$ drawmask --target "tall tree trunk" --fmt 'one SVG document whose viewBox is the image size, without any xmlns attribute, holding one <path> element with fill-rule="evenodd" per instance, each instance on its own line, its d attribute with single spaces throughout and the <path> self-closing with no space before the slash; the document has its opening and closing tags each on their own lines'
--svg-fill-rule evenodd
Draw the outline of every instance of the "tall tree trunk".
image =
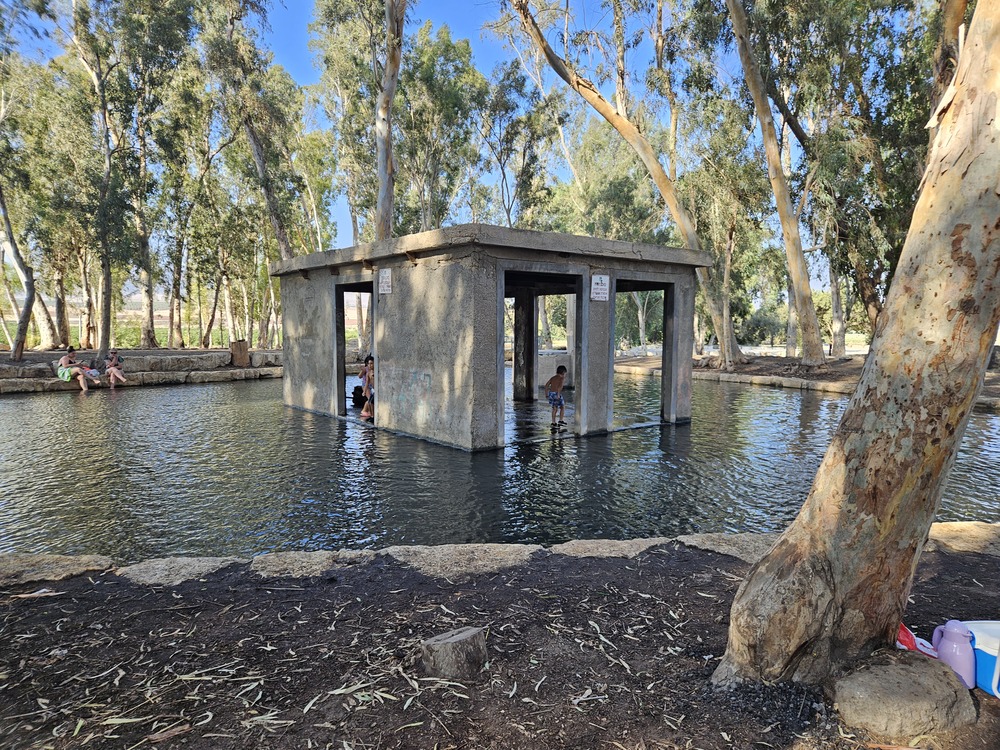
<svg viewBox="0 0 1000 750">
<path fill-rule="evenodd" d="M 518 13 L 524 30 L 544 55 L 555 73 L 564 81 L 619 133 L 638 155 L 653 180 L 688 248 L 701 253 L 702 247 L 691 216 L 684 208 L 677 193 L 675 184 L 664 169 L 655 150 L 636 125 L 618 112 L 600 93 L 593 83 L 578 75 L 570 65 L 552 50 L 530 12 L 527 0 L 512 0 L 512 7 Z M 700 266 L 696 272 L 710 316 L 717 333 L 724 330 L 721 306 L 713 294 L 708 271 Z M 720 347 L 730 347 L 733 359 L 742 359 L 742 354 L 734 339 L 720 336 Z"/>
<path fill-rule="evenodd" d="M 219 289 L 222 282 L 220 278 L 214 286 L 213 299 L 208 318 L 201 341 L 202 348 L 211 348 L 212 338 L 212 331 L 218 307 L 219 293 Z"/>
<path fill-rule="evenodd" d="M 58 339 L 59 335 L 55 324 L 41 293 L 36 290 L 33 309 L 33 315 L 38 326 L 40 339 L 38 347 L 41 350 L 54 350 L 60 348 Z"/>
<path fill-rule="evenodd" d="M 841 280 L 834 264 L 830 262 L 831 315 L 832 319 L 831 342 L 831 356 L 840 358 L 846 355 L 846 323 L 841 291 Z"/>
<path fill-rule="evenodd" d="M 81 311 L 79 342 L 81 349 L 92 349 L 92 343 L 95 332 L 94 305 L 91 281 L 88 267 L 86 250 L 80 246 L 74 246 L 76 254 L 84 296 L 84 307 Z"/>
<path fill-rule="evenodd" d="M 11 352 L 11 360 L 16 362 L 22 359 L 36 294 L 33 269 L 26 262 L 20 251 L 9 215 L 2 184 L 0 182 L 0 219 L 2 223 L 3 234 L 0 238 L 4 248 L 4 255 L 9 254 L 11 258 L 25 293 L 25 300 L 18 316 L 18 323 Z M 13 309 L 17 310 L 16 305 L 12 305 Z"/>
<path fill-rule="evenodd" d="M 280 255 L 283 260 L 288 260 L 294 257 L 294 253 L 291 247 L 274 187 L 267 165 L 265 147 L 256 127 L 250 117 L 246 116 L 242 121 L 244 132 L 247 137 L 263 195 L 268 216 L 277 242 Z"/>
<path fill-rule="evenodd" d="M 357 351 L 359 359 L 363 359 L 364 353 L 369 350 L 365 337 L 367 328 L 366 323 L 365 307 L 363 306 L 361 293 L 355 293 L 355 304 L 357 335 Z"/>
<path fill-rule="evenodd" d="M 395 170 L 391 134 L 392 106 L 396 91 L 401 63 L 404 19 L 407 0 L 385 0 L 386 58 L 381 85 L 376 107 L 375 122 L 375 132 L 378 178 L 378 190 L 375 223 L 375 240 L 383 240 L 392 237 L 394 205 Z"/>
<path fill-rule="evenodd" d="M 538 310 L 539 314 L 539 323 L 541 330 L 541 335 L 542 341 L 546 349 L 552 350 L 554 345 L 546 308 L 546 297 L 542 296 L 539 300 Z"/>
<path fill-rule="evenodd" d="M 68 346 L 71 341 L 71 335 L 65 287 L 64 275 L 61 268 L 56 268 L 54 273 L 53 284 L 55 291 L 54 296 L 56 339 L 59 348 Z"/>
<path fill-rule="evenodd" d="M 740 0 L 726 0 L 746 81 L 754 102 L 768 163 L 768 172 L 782 228 L 788 266 L 794 292 L 802 340 L 802 364 L 809 366 L 823 365 L 825 359 L 822 338 L 812 298 L 808 267 L 802 247 L 797 215 L 793 206 L 781 162 L 781 152 L 762 76 L 751 47 L 746 17 Z"/>
<path fill-rule="evenodd" d="M 221 278 L 223 290 L 223 311 L 227 328 L 228 337 L 230 344 L 239 338 L 235 329 L 235 318 L 233 311 L 231 288 L 230 278 L 227 273 L 223 273 Z"/>
<path fill-rule="evenodd" d="M 732 339 L 734 335 L 731 312 L 731 279 L 732 259 L 735 242 L 736 223 L 734 218 L 728 227 L 726 247 L 724 253 L 724 265 L 722 291 L 723 317 L 724 330 L 720 333 L 720 339 Z M 722 368 L 727 371 L 733 371 L 734 364 L 727 348 L 720 347 L 721 361 Z"/>
<path fill-rule="evenodd" d="M 789 280 L 787 289 L 788 303 L 788 313 L 786 325 L 786 334 L 785 355 L 788 359 L 796 356 L 798 335 L 798 318 L 797 309 L 794 303 L 794 290 L 791 280 Z"/>
<path fill-rule="evenodd" d="M 979 2 L 959 65 L 953 92 L 941 108 L 939 127 L 903 251 L 859 381 L 799 515 L 768 554 L 754 566 L 738 592 L 732 610 L 727 651 L 712 679 L 726 685 L 741 680 L 792 680 L 817 684 L 833 671 L 893 642 L 910 592 L 913 575 L 979 391 L 1000 322 L 1000 146 L 997 104 L 1000 94 L 1000 2 Z"/>
</svg>

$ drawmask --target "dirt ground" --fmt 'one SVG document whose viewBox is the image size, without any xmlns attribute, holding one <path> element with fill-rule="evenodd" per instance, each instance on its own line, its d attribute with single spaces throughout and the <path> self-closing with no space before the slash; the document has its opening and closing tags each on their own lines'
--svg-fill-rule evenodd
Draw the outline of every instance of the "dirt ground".
<svg viewBox="0 0 1000 750">
<path fill-rule="evenodd" d="M 39 596 L 40 584 L 23 584 L 0 589 L 0 746 L 11 750 L 50 748 L 193 748 L 199 750 L 322 748 L 488 748 L 498 750 L 701 748 L 705 750 L 776 748 L 843 750 L 880 747 L 878 740 L 842 726 L 821 691 L 788 685 L 749 685 L 730 692 L 713 689 L 708 679 L 725 647 L 729 603 L 748 566 L 735 558 L 670 542 L 631 558 L 581 558 L 546 553 L 504 571 L 454 581 L 426 576 L 390 558 L 332 568 L 319 578 L 263 579 L 242 563 L 174 587 L 139 585 L 110 572 L 49 583 Z M 960 611 L 965 619 L 995 618 L 1000 597 L 990 581 L 996 558 L 937 551 L 924 555 L 905 622 L 921 636 Z M 420 641 L 468 625 L 486 628 L 489 662 L 475 679 L 458 682 L 429 678 L 420 666 Z M 947 750 L 1000 747 L 1000 701 L 974 690 L 981 718 L 976 726 L 953 735 L 919 739 L 914 747 Z"/>
</svg>

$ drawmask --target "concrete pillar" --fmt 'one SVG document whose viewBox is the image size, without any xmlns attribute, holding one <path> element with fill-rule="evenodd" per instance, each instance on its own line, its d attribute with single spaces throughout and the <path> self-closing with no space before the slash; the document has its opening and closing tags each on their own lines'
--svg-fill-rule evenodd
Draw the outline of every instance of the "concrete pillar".
<svg viewBox="0 0 1000 750">
<path fill-rule="evenodd" d="M 537 299 L 531 290 L 516 290 L 514 297 L 514 336 L 513 359 L 513 397 L 515 401 L 535 401 L 535 365 L 537 353 L 536 333 L 537 329 Z"/>
<path fill-rule="evenodd" d="M 580 338 L 580 376 L 577 381 L 576 400 L 578 405 L 577 420 L 580 434 L 604 433 L 610 430 L 612 422 L 611 399 L 613 380 L 614 282 L 608 300 L 591 300 L 591 280 L 589 276 L 584 276 L 581 303 L 577 305 L 578 320 L 582 322 L 578 331 Z M 600 270 L 602 274 L 607 275 L 606 271 Z"/>
<path fill-rule="evenodd" d="M 565 296 L 566 300 L 566 326 L 567 350 L 570 355 L 569 373 L 569 377 L 568 381 L 575 387 L 576 379 L 576 358 L 574 355 L 576 348 L 577 308 L 576 310 L 577 299 L 577 295 L 570 294 Z"/>
<path fill-rule="evenodd" d="M 661 402 L 661 420 L 671 423 L 685 423 L 691 420 L 691 363 L 694 337 L 693 324 L 695 291 L 693 282 L 688 279 L 667 285 L 664 294 L 664 339 L 662 359 Z"/>
<path fill-rule="evenodd" d="M 345 293 L 341 288 L 335 285 L 334 290 L 335 301 L 334 346 L 332 367 L 334 371 L 333 389 L 334 393 L 333 401 L 334 413 L 341 416 L 347 416 L 345 377 L 346 342 L 345 323 Z"/>
</svg>

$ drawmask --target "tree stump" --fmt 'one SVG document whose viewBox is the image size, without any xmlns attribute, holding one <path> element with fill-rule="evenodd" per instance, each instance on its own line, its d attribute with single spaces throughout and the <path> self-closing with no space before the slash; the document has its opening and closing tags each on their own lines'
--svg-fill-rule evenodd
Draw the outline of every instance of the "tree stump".
<svg viewBox="0 0 1000 750">
<path fill-rule="evenodd" d="M 487 657 L 486 641 L 483 628 L 465 627 L 433 637 L 422 642 L 421 646 L 423 667 L 432 676 L 456 680 L 474 678 L 486 663 Z"/>
<path fill-rule="evenodd" d="M 233 340 L 230 345 L 231 355 L 231 364 L 235 367 L 245 368 L 250 366 L 250 360 L 248 342 L 245 340 Z"/>
</svg>

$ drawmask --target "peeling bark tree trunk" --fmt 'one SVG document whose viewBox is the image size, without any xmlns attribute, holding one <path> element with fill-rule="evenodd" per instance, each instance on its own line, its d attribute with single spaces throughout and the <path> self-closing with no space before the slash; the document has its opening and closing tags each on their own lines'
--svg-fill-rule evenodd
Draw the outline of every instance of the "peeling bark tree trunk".
<svg viewBox="0 0 1000 750">
<path fill-rule="evenodd" d="M 822 338 L 811 294 L 808 268 L 802 248 L 797 215 L 793 206 L 781 162 L 781 153 L 764 83 L 750 43 L 746 17 L 740 0 L 726 0 L 747 85 L 751 93 L 759 121 L 768 164 L 768 172 L 782 229 L 789 271 L 794 291 L 794 303 L 797 310 L 802 339 L 802 364 L 809 366 L 822 365 L 825 361 Z"/>
<path fill-rule="evenodd" d="M 831 315 L 832 319 L 831 344 L 831 356 L 840 358 L 846 355 L 846 321 L 840 286 L 840 277 L 835 267 L 831 262 L 830 270 Z"/>
<path fill-rule="evenodd" d="M 386 48 L 386 58 L 381 87 L 377 102 L 375 121 L 375 133 L 379 190 L 378 190 L 375 223 L 375 240 L 390 239 L 392 232 L 394 199 L 395 169 L 392 150 L 391 127 L 392 104 L 396 93 L 401 63 L 403 31 L 407 0 L 385 0 Z"/>
<path fill-rule="evenodd" d="M 58 341 L 58 332 L 56 326 L 45 302 L 40 292 L 36 292 L 34 300 L 33 311 L 34 318 L 39 331 L 40 340 L 37 349 L 45 351 L 55 350 L 61 347 Z"/>
<path fill-rule="evenodd" d="M 852 662 L 893 641 L 907 601 L 914 572 L 981 383 L 996 338 L 1000 308 L 1000 2 L 979 3 L 959 66 L 952 98 L 942 108 L 939 128 L 907 238 L 859 383 L 824 458 L 801 512 L 766 557 L 754 566 L 733 603 L 727 651 L 712 680 L 729 685 L 742 679 L 820 682 L 836 667 Z"/>
</svg>

